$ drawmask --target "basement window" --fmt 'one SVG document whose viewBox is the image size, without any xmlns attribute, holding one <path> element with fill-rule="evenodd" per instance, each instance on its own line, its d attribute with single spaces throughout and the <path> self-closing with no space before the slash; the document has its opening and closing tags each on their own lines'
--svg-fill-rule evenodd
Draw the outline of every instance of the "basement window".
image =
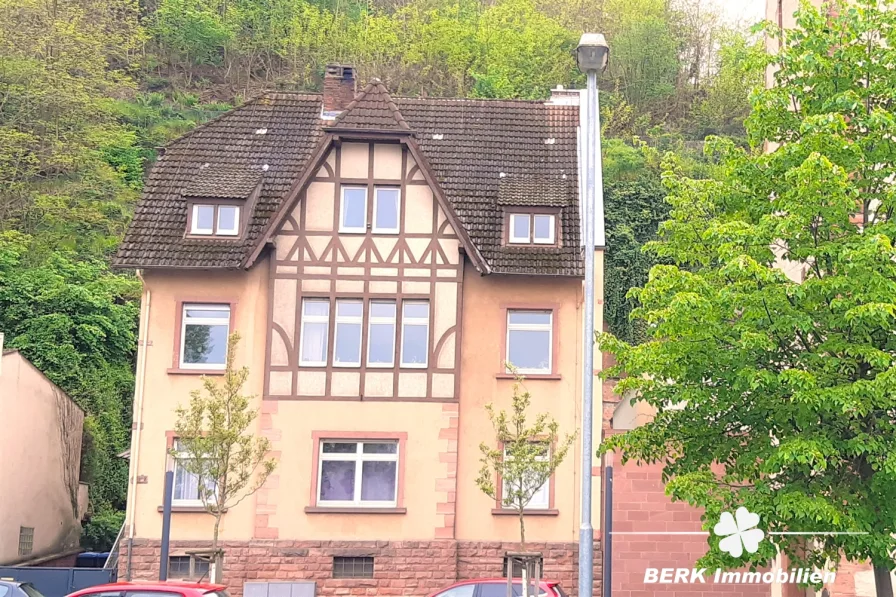
<svg viewBox="0 0 896 597">
<path fill-rule="evenodd" d="M 20 527 L 18 550 L 19 556 L 27 556 L 32 554 L 34 541 L 34 527 Z"/>
<path fill-rule="evenodd" d="M 357 557 L 334 556 L 333 561 L 333 578 L 352 579 L 369 579 L 374 577 L 374 558 L 369 556 Z"/>
<path fill-rule="evenodd" d="M 170 578 L 185 579 L 200 579 L 208 576 L 210 563 L 206 560 L 201 559 L 193 556 L 184 555 L 182 556 L 169 556 L 169 562 L 168 573 Z"/>
</svg>

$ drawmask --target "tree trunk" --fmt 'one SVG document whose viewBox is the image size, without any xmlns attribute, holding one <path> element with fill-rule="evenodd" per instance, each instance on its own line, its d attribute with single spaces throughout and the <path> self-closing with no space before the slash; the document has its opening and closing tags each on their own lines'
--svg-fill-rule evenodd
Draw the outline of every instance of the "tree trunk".
<svg viewBox="0 0 896 597">
<path fill-rule="evenodd" d="M 215 512 L 215 522 L 213 532 L 212 549 L 211 568 L 210 581 L 213 583 L 221 583 L 223 576 L 222 566 L 223 562 L 218 546 L 219 538 L 219 528 L 223 512 Z"/>
<path fill-rule="evenodd" d="M 892 581 L 889 567 L 874 565 L 874 576 L 876 591 L 876 597 L 893 597 L 893 592 Z"/>
<path fill-rule="evenodd" d="M 520 529 L 521 535 L 521 544 L 520 551 L 525 553 L 526 549 L 525 527 L 524 518 L 524 511 L 521 507 L 518 512 L 519 516 Z"/>
</svg>

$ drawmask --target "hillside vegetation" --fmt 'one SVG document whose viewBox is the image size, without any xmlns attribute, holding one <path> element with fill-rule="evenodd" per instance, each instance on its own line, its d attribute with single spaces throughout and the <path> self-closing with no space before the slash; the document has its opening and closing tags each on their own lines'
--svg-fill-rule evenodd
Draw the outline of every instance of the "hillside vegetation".
<svg viewBox="0 0 896 597">
<path fill-rule="evenodd" d="M 610 68 L 602 79 L 604 135 L 614 139 L 607 144 L 609 322 L 617 331 L 629 327 L 625 289 L 643 280 L 648 263 L 638 250 L 666 215 L 656 153 L 635 148 L 635 135 L 656 148 L 678 151 L 693 170 L 705 167 L 684 148 L 710 134 L 742 137 L 750 87 L 761 80 L 745 59 L 759 50 L 742 33 L 725 27 L 703 0 L 168 0 L 0 0 L 0 327 L 7 339 L 88 410 L 83 475 L 91 485 L 92 518 L 85 531 L 85 547 L 108 548 L 120 527 L 126 492 L 127 462 L 116 456 L 128 447 L 140 284 L 131 274 L 111 272 L 108 263 L 122 237 L 158 147 L 265 88 L 319 90 L 326 62 L 354 63 L 363 79 L 379 76 L 396 95 L 462 96 L 488 98 L 545 98 L 554 85 L 582 86 L 572 52 L 583 30 L 604 31 L 612 46 Z"/>
</svg>

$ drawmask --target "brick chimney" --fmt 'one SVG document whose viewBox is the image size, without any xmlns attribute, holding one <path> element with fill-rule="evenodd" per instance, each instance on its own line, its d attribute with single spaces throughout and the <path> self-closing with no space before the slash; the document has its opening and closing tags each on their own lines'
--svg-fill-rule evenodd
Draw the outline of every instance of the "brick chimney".
<svg viewBox="0 0 896 597">
<path fill-rule="evenodd" d="M 333 119 L 340 114 L 355 97 L 356 89 L 355 69 L 352 65 L 327 64 L 325 74 L 323 88 L 322 119 Z"/>
</svg>

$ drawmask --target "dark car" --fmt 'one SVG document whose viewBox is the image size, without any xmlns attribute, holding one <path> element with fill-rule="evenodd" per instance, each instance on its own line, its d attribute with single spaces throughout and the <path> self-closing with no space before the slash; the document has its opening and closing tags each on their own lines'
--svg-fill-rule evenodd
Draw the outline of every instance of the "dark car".
<svg viewBox="0 0 896 597">
<path fill-rule="evenodd" d="M 31 583 L 25 582 L 20 582 L 10 578 L 0 578 L 0 597 L 44 597 Z"/>
<path fill-rule="evenodd" d="M 429 597 L 507 597 L 507 578 L 483 578 L 460 581 L 433 594 Z M 531 595 L 535 592 L 530 590 L 531 597 L 568 597 L 560 586 L 559 582 L 551 581 L 541 581 L 540 585 L 541 589 L 538 596 Z M 514 597 L 521 597 L 523 593 L 521 580 L 514 579 L 512 589 Z"/>
</svg>

